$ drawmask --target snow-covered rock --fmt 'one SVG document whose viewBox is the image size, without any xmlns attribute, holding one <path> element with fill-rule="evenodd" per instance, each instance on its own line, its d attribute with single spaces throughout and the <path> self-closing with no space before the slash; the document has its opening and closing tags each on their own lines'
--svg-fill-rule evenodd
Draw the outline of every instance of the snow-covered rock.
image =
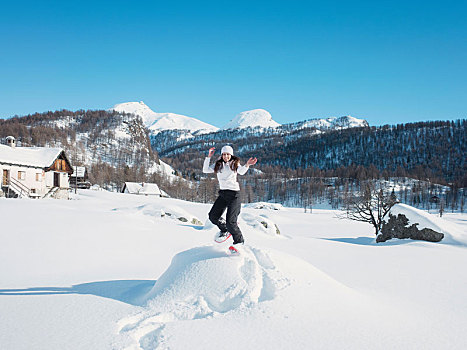
<svg viewBox="0 0 467 350">
<path fill-rule="evenodd" d="M 276 235 L 280 235 L 280 231 L 277 225 L 269 218 L 265 215 L 256 216 L 249 213 L 242 213 L 241 216 L 242 221 L 243 221 L 257 231 L 265 233 L 272 236 Z"/>
<path fill-rule="evenodd" d="M 148 216 L 152 218 L 156 223 L 160 218 L 167 219 L 176 220 L 181 223 L 189 223 L 195 225 L 204 225 L 197 217 L 190 213 L 186 210 L 176 205 L 172 204 L 168 204 L 166 200 L 162 199 L 161 201 L 157 200 L 153 203 L 146 204 L 131 208 L 116 208 L 112 211 L 121 212 L 136 214 L 140 214 Z"/>
<path fill-rule="evenodd" d="M 410 223 L 407 217 L 403 214 L 399 213 L 397 216 L 390 213 L 387 221 L 383 221 L 381 231 L 376 238 L 376 243 L 384 242 L 393 238 L 402 239 L 422 240 L 432 242 L 439 242 L 444 238 L 444 234 L 436 231 L 430 228 L 417 229 L 418 223 Z"/>
<path fill-rule="evenodd" d="M 461 232 L 456 225 L 453 225 L 449 222 L 437 216 L 405 204 L 400 203 L 393 206 L 388 214 L 385 218 L 386 223 L 389 219 L 389 213 L 396 217 L 400 214 L 404 215 L 408 220 L 408 226 L 415 224 L 418 230 L 429 229 L 444 235 L 444 237 L 441 242 L 442 243 L 467 246 L 467 239 L 465 232 Z"/>
<path fill-rule="evenodd" d="M 253 110 L 245 111 L 238 114 L 238 115 L 221 129 L 241 129 L 250 127 L 253 128 L 257 127 L 266 128 L 275 128 L 281 125 L 273 120 L 271 114 L 267 111 L 263 109 L 255 109 Z"/>
</svg>

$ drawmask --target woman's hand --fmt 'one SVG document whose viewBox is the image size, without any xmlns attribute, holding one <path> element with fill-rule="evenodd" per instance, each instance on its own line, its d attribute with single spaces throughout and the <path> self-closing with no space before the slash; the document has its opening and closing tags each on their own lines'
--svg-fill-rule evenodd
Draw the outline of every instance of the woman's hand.
<svg viewBox="0 0 467 350">
<path fill-rule="evenodd" d="M 209 149 L 209 153 L 208 156 L 209 158 L 212 157 L 215 151 L 215 147 L 213 147 Z"/>
<path fill-rule="evenodd" d="M 253 158 L 249 158 L 247 162 L 246 163 L 247 166 L 254 165 L 257 163 L 257 158 L 255 157 Z"/>
</svg>

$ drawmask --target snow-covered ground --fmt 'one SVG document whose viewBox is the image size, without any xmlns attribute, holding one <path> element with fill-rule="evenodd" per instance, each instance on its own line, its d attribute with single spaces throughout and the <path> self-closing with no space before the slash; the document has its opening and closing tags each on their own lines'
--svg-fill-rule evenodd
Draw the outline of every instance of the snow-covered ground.
<svg viewBox="0 0 467 350">
<path fill-rule="evenodd" d="M 467 249 L 465 245 L 467 230 L 467 214 L 446 214 L 441 218 L 404 207 L 414 221 L 419 216 L 425 226 L 431 220 L 452 239 L 438 243 L 419 242 L 407 240 L 376 244 L 371 225 L 336 218 L 336 211 L 314 209 L 312 214 L 290 208 L 267 209 L 243 208 L 239 223 L 247 242 L 240 256 L 228 256 L 225 245 L 211 242 L 217 229 L 205 221 L 210 206 L 166 198 L 160 199 L 82 189 L 71 201 L 0 199 L 0 348 L 8 350 L 25 349 L 288 349 L 465 349 L 467 345 Z"/>
</svg>

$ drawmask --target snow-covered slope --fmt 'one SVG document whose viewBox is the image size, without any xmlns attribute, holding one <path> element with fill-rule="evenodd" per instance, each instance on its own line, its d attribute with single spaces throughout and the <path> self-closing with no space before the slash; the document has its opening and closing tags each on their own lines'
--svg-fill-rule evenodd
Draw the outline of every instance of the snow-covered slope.
<svg viewBox="0 0 467 350">
<path fill-rule="evenodd" d="M 263 109 L 256 109 L 252 110 L 246 111 L 240 113 L 233 119 L 221 129 L 241 129 L 250 127 L 253 128 L 257 127 L 266 128 L 275 128 L 281 125 L 273 120 L 271 114 L 267 111 Z"/>
<path fill-rule="evenodd" d="M 138 115 L 142 118 L 144 123 L 152 133 L 157 133 L 164 130 L 187 130 L 191 132 L 205 133 L 219 130 L 214 126 L 194 118 L 172 113 L 157 113 L 153 111 L 142 101 L 140 102 L 130 102 L 118 104 L 111 109 L 116 111 Z"/>
</svg>

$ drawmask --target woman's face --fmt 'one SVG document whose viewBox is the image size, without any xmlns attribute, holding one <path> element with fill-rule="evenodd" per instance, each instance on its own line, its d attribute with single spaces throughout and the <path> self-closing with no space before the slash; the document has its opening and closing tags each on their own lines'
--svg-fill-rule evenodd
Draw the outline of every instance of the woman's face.
<svg viewBox="0 0 467 350">
<path fill-rule="evenodd" d="M 231 154 L 227 153 L 222 153 L 222 157 L 224 161 L 225 162 L 231 161 L 230 160 L 231 158 Z"/>
</svg>

